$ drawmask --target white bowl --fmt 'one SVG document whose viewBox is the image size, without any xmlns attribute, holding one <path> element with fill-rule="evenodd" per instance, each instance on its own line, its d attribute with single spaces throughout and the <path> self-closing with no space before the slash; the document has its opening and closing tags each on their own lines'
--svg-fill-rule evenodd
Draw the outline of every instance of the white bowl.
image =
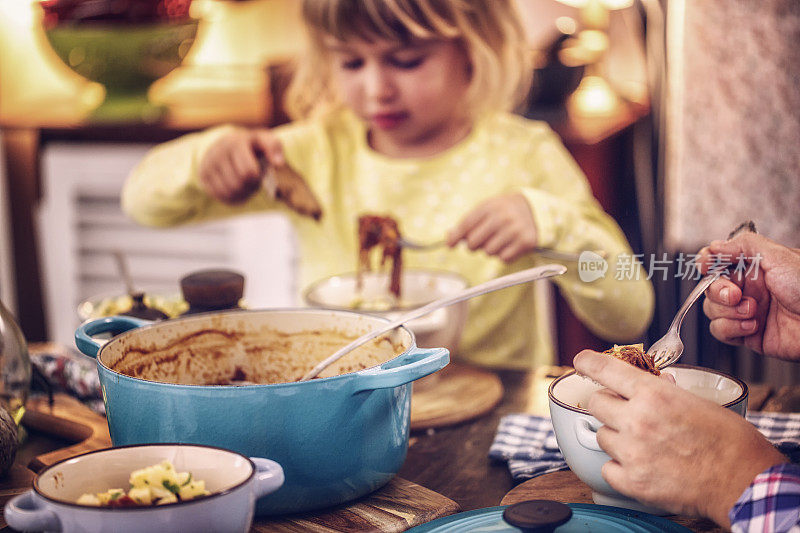
<svg viewBox="0 0 800 533">
<path fill-rule="evenodd" d="M 101 318 L 115 315 L 130 309 L 132 302 L 130 295 L 116 292 L 95 295 L 82 301 L 77 308 L 77 314 L 81 322 L 91 319 Z M 145 291 L 144 303 L 165 313 L 171 318 L 178 316 L 189 307 L 180 293 L 173 293 L 154 291 Z"/>
<path fill-rule="evenodd" d="M 305 290 L 303 296 L 307 305 L 320 308 L 355 311 L 395 319 L 403 313 L 422 306 L 435 300 L 467 288 L 468 284 L 466 279 L 455 272 L 418 269 L 404 269 L 401 281 L 401 298 L 397 301 L 392 298 L 389 289 L 389 274 L 384 272 L 366 272 L 363 276 L 363 286 L 361 290 L 357 290 L 357 274 L 351 273 L 328 277 L 314 283 Z M 467 316 L 468 301 L 463 301 L 411 321 L 407 325 L 414 333 L 418 347 L 445 347 L 452 353 L 456 352 Z"/>
<path fill-rule="evenodd" d="M 555 380 L 550 386 L 548 391 L 550 411 L 557 442 L 570 469 L 584 482 L 592 488 L 592 497 L 595 504 L 621 507 L 661 515 L 668 514 L 666 511 L 642 504 L 615 491 L 602 477 L 601 468 L 611 458 L 597 445 L 596 430 L 603 425 L 586 410 L 590 395 L 602 387 L 593 381 L 572 372 Z M 743 381 L 714 370 L 684 365 L 673 365 L 662 372 L 674 375 L 678 387 L 719 404 L 743 416 L 746 412 L 748 393 L 747 385 Z"/>
<path fill-rule="evenodd" d="M 104 449 L 83 454 L 57 463 L 40 472 L 34 480 L 33 489 L 11 499 L 5 506 L 4 515 L 7 523 L 16 529 L 27 531 L 50 531 L 91 533 L 112 531 L 119 533 L 147 531 L 192 532 L 249 532 L 257 498 L 275 491 L 284 483 L 283 469 L 276 462 L 261 458 L 249 458 L 236 452 L 208 446 L 181 444 L 149 444 Z M 81 494 L 104 492 L 112 488 L 127 488 L 132 471 L 159 463 L 168 459 L 178 472 L 190 471 L 194 479 L 203 480 L 211 494 L 197 499 L 157 506 L 115 508 L 81 505 L 76 503 Z"/>
</svg>

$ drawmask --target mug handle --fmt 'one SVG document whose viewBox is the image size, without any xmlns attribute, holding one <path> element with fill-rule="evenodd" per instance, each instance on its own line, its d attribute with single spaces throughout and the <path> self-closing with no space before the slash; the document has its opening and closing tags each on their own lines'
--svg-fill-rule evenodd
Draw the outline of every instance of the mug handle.
<svg viewBox="0 0 800 533">
<path fill-rule="evenodd" d="M 268 459 L 257 457 L 250 457 L 251 461 L 256 464 L 256 475 L 255 488 L 256 498 L 272 493 L 282 486 L 284 482 L 284 473 L 282 467 L 276 462 Z"/>
<path fill-rule="evenodd" d="M 358 372 L 354 391 L 355 393 L 377 389 L 392 388 L 406 384 L 426 376 L 443 368 L 449 363 L 449 351 L 444 348 L 427 348 L 423 349 L 415 347 L 402 355 L 377 367 L 371 368 Z"/>
<path fill-rule="evenodd" d="M 118 334 L 152 323 L 151 321 L 123 315 L 114 316 L 88 321 L 78 327 L 75 333 L 75 343 L 79 350 L 85 355 L 96 358 L 102 344 L 93 339 L 94 335 L 111 332 Z"/>
<path fill-rule="evenodd" d="M 574 429 L 578 442 L 585 448 L 596 451 L 603 451 L 597 441 L 597 430 L 592 425 L 592 421 L 586 418 L 577 418 L 574 424 Z"/>
<path fill-rule="evenodd" d="M 34 491 L 30 490 L 15 497 L 8 501 L 4 509 L 4 517 L 7 523 L 16 530 L 27 531 L 50 531 L 57 532 L 62 530 L 61 524 L 56 514 L 32 496 Z"/>
</svg>

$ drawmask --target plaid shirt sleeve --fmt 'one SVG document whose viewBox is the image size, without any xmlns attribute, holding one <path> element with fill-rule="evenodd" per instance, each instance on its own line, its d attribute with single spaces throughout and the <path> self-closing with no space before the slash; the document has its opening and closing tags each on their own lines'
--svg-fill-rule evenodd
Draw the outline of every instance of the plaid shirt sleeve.
<svg viewBox="0 0 800 533">
<path fill-rule="evenodd" d="M 745 491 L 729 512 L 732 533 L 758 532 L 763 533 L 800 533 L 800 465 L 784 463 L 772 467 L 759 474 Z"/>
</svg>

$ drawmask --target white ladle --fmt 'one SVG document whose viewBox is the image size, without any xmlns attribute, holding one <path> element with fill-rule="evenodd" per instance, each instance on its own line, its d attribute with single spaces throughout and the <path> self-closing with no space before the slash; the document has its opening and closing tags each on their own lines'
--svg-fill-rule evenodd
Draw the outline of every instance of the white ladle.
<svg viewBox="0 0 800 533">
<path fill-rule="evenodd" d="M 430 313 L 440 308 L 493 291 L 520 284 L 563 274 L 568 270 L 565 266 L 556 264 L 548 264 L 500 277 L 436 300 L 424 306 L 413 310 L 388 323 L 381 327 L 362 336 L 340 349 L 317 365 L 299 380 L 306 381 L 315 377 L 323 370 L 349 352 L 373 339 L 410 321 Z"/>
</svg>

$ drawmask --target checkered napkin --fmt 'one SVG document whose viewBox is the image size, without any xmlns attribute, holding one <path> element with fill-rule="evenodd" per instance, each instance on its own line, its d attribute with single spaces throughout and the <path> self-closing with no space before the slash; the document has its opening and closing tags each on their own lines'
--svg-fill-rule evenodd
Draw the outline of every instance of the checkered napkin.
<svg viewBox="0 0 800 533">
<path fill-rule="evenodd" d="M 550 418 L 523 414 L 512 414 L 504 416 L 501 420 L 494 440 L 490 448 L 489 457 L 494 460 L 507 462 L 509 469 L 514 480 L 518 481 L 561 470 L 568 469 L 557 443 Z"/>
<path fill-rule="evenodd" d="M 502 418 L 489 452 L 489 458 L 498 461 L 507 462 L 510 473 L 516 482 L 568 468 L 558 447 L 550 418 L 523 414 L 511 414 Z M 747 419 L 785 454 L 795 463 L 800 463 L 800 413 L 751 412 L 747 414 Z"/>
<path fill-rule="evenodd" d="M 796 413 L 786 413 L 764 412 L 754 411 L 746 415 L 747 419 L 756 426 L 757 429 L 794 463 L 800 464 L 800 414 Z"/>
<path fill-rule="evenodd" d="M 98 374 L 95 360 L 68 349 L 61 349 L 57 350 L 50 350 L 32 351 L 30 355 L 31 363 L 38 369 L 48 382 L 53 391 L 67 393 L 79 399 L 93 410 L 101 414 L 105 414 Z"/>
</svg>

